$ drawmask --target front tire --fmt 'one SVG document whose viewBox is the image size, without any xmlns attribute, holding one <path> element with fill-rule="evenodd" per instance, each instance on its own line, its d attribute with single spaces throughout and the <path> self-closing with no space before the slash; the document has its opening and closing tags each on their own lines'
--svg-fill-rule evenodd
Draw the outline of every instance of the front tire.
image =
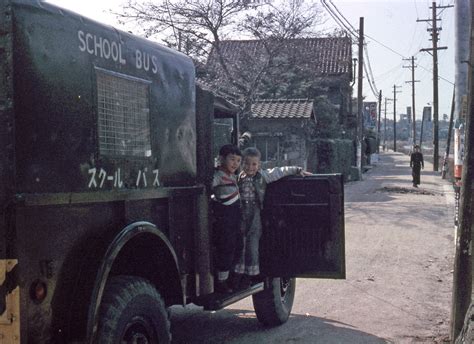
<svg viewBox="0 0 474 344">
<path fill-rule="evenodd" d="M 104 294 L 100 308 L 98 331 L 96 344 L 114 344 L 118 343 L 137 344 L 171 343 L 170 325 L 164 302 L 161 296 L 154 286 L 147 280 L 139 277 L 131 276 L 117 276 L 111 278 L 105 287 Z"/>
<path fill-rule="evenodd" d="M 270 326 L 277 326 L 283 324 L 288 320 L 293 304 L 295 294 L 296 282 L 296 278 L 281 278 L 270 278 L 268 284 L 263 291 L 253 295 L 253 304 L 258 320 L 265 325 Z"/>
</svg>

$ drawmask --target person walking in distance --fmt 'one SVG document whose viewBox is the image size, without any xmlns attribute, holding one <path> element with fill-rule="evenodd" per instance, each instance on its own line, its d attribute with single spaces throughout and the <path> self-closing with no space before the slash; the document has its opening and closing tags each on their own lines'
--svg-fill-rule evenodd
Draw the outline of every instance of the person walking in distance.
<svg viewBox="0 0 474 344">
<path fill-rule="evenodd" d="M 413 187 L 417 187 L 420 183 L 421 168 L 422 169 L 424 169 L 424 164 L 423 155 L 421 152 L 420 146 L 419 145 L 415 145 L 413 151 L 410 156 L 410 167 L 412 168 L 413 186 Z"/>
</svg>

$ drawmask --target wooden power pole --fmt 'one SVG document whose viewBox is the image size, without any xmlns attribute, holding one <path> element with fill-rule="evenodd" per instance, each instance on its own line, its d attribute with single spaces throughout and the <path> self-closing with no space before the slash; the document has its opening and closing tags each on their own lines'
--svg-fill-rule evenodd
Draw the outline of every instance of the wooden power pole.
<svg viewBox="0 0 474 344">
<path fill-rule="evenodd" d="M 381 118 L 381 113 L 382 95 L 382 90 L 379 91 L 378 105 L 379 105 L 378 109 L 378 113 L 377 132 L 377 153 L 380 153 L 380 136 Z"/>
<path fill-rule="evenodd" d="M 384 152 L 387 148 L 386 148 L 387 124 L 387 102 L 390 101 L 394 100 L 386 97 L 385 96 L 384 114 L 384 135 L 383 148 Z"/>
<path fill-rule="evenodd" d="M 445 154 L 443 160 L 442 170 L 441 175 L 442 179 L 446 179 L 446 176 L 448 168 L 448 162 L 450 150 L 451 138 L 451 134 L 453 130 L 454 117 L 455 105 L 455 92 L 453 89 L 453 93 L 452 102 L 450 115 L 448 133 Z"/>
<path fill-rule="evenodd" d="M 398 151 L 397 150 L 396 145 L 396 122 L 397 124 L 396 115 L 396 95 L 397 93 L 401 93 L 401 91 L 397 91 L 397 88 L 399 88 L 402 86 L 393 85 L 393 95 L 394 95 L 393 99 L 394 103 L 393 116 L 393 126 L 394 144 L 394 152 Z"/>
<path fill-rule="evenodd" d="M 364 18 L 360 16 L 359 30 L 359 34 L 358 57 L 359 60 L 358 65 L 358 90 L 357 94 L 358 116 L 360 129 L 357 136 L 358 144 L 358 151 L 360 148 L 360 154 L 357 154 L 357 164 L 360 169 L 359 172 L 360 177 L 362 180 L 362 154 L 363 156 L 362 147 L 362 142 L 364 126 L 363 105 L 363 68 L 364 62 L 363 64 L 364 36 Z"/>
<path fill-rule="evenodd" d="M 412 131 L 413 145 L 417 144 L 416 143 L 416 126 L 415 105 L 415 82 L 419 82 L 419 80 L 415 80 L 415 57 L 413 56 L 412 55 L 411 59 L 403 59 L 406 60 L 411 61 L 411 65 L 409 66 L 403 66 L 403 68 L 407 68 L 411 69 L 411 72 L 412 76 L 411 81 L 406 81 L 406 83 L 411 83 L 412 85 Z"/>
<path fill-rule="evenodd" d="M 437 21 L 441 20 L 437 16 L 437 9 L 453 7 L 453 5 L 445 6 L 436 6 L 436 2 L 432 2 L 432 19 L 417 19 L 417 22 L 431 22 L 431 27 L 427 31 L 431 32 L 433 48 L 424 48 L 419 51 L 432 52 L 433 60 L 433 147 L 434 145 L 433 154 L 433 171 L 438 171 L 439 161 L 439 139 L 438 135 L 439 129 L 439 115 L 438 92 L 438 50 L 448 49 L 445 47 L 438 47 L 439 32 L 442 28 L 437 26 Z"/>
</svg>

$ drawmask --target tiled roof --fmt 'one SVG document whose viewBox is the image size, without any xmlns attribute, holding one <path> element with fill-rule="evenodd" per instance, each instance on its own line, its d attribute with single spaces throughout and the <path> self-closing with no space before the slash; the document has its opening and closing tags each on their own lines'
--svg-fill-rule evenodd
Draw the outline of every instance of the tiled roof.
<svg viewBox="0 0 474 344">
<path fill-rule="evenodd" d="M 274 43 L 282 46 L 280 51 L 284 51 L 286 55 L 296 59 L 298 65 L 307 70 L 315 77 L 346 74 L 351 77 L 352 55 L 352 45 L 350 37 L 324 37 L 322 38 L 307 38 L 289 39 Z M 249 63 L 249 58 L 257 59 L 265 53 L 264 44 L 270 44 L 261 40 L 228 40 L 220 42 L 220 46 L 224 59 L 233 63 Z M 217 54 L 212 50 L 207 62 L 207 69 L 216 71 L 220 69 Z"/>
<path fill-rule="evenodd" d="M 306 99 L 268 99 L 264 100 L 258 100 L 253 103 L 251 109 L 251 119 L 279 119 L 283 118 L 288 119 L 310 119 L 313 112 L 313 101 Z"/>
</svg>

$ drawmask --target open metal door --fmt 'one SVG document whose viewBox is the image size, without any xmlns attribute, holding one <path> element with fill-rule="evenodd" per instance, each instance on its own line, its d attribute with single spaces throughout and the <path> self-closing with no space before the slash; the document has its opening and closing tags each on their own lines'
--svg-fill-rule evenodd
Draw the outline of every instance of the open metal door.
<svg viewBox="0 0 474 344">
<path fill-rule="evenodd" d="M 341 279 L 345 278 L 344 202 L 343 183 L 342 175 L 337 174 L 319 175 L 307 177 L 289 177 L 268 185 L 262 217 L 263 227 L 263 233 L 260 245 L 262 275 L 273 277 L 301 277 L 332 278 Z"/>
</svg>

